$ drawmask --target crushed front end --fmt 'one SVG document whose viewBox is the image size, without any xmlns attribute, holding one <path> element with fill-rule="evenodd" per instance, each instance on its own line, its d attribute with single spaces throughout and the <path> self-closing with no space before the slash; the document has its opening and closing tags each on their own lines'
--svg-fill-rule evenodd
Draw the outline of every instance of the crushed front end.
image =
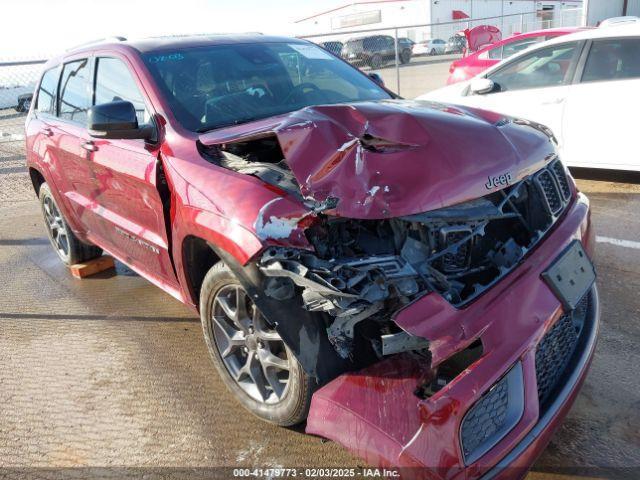
<svg viewBox="0 0 640 480">
<path fill-rule="evenodd" d="M 437 293 L 425 294 L 393 316 L 397 325 L 410 334 L 429 339 L 431 362 L 414 354 L 396 355 L 355 373 L 346 373 L 315 393 L 306 431 L 333 439 L 374 465 L 403 468 L 405 478 L 521 478 L 546 446 L 553 432 L 567 413 L 586 375 L 595 346 L 599 316 L 598 289 L 593 285 L 573 310 L 565 310 L 542 276 L 559 256 L 576 241 L 580 241 L 588 253 L 592 253 L 593 239 L 587 199 L 579 194 L 569 205 L 544 239 L 503 279 L 463 308 L 457 308 Z"/>
<path fill-rule="evenodd" d="M 299 295 L 305 310 L 329 314 L 330 322 L 326 332 L 341 358 L 353 357 L 356 350 L 369 351 L 379 357 L 406 351 L 428 349 L 428 340 L 411 337 L 390 319 L 393 313 L 419 298 L 431 293 L 437 293 L 459 310 L 475 299 L 515 268 L 545 235 L 564 211 L 572 195 L 570 182 L 560 161 L 556 158 L 544 168 L 516 184 L 474 200 L 450 207 L 405 217 L 379 220 L 356 220 L 322 216 L 308 228 L 306 234 L 314 252 L 284 247 L 272 247 L 265 250 L 259 261 L 260 270 L 267 278 L 266 295 L 279 300 L 287 300 Z"/>
<path fill-rule="evenodd" d="M 273 122 L 259 123 L 249 135 L 229 131 L 203 138 L 203 149 L 213 163 L 262 179 L 275 194 L 257 213 L 253 229 L 266 246 L 247 265 L 234 271 L 301 363 L 323 385 L 313 396 L 306 431 L 337 441 L 373 465 L 403 468 L 405 478 L 468 478 L 525 473 L 571 405 L 588 368 L 594 348 L 599 312 L 592 265 L 593 241 L 588 204 L 555 154 L 552 138 L 544 126 L 439 104 L 387 103 L 313 107 Z"/>
</svg>

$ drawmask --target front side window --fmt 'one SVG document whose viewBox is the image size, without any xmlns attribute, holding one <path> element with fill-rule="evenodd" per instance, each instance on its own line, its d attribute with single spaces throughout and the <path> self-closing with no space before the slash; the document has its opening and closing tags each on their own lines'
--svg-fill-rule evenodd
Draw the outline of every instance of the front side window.
<svg viewBox="0 0 640 480">
<path fill-rule="evenodd" d="M 60 76 L 60 70 L 58 66 L 49 70 L 44 73 L 38 90 L 36 104 L 35 108 L 37 112 L 55 115 L 57 93 L 59 76 Z"/>
<path fill-rule="evenodd" d="M 59 114 L 60 118 L 84 124 L 87 119 L 87 111 L 91 105 L 91 97 L 90 64 L 88 58 L 76 61 L 70 62 L 64 65 L 60 83 L 59 106 Z"/>
<path fill-rule="evenodd" d="M 315 45 L 303 43 L 258 43 L 252 44 L 218 45 L 144 54 L 143 58 L 159 88 L 164 94 L 175 116 L 184 127 L 193 131 L 203 131 L 230 125 L 239 124 L 297 110 L 307 106 L 384 99 L 388 99 L 392 96 L 362 73 Z"/>
<path fill-rule="evenodd" d="M 144 99 L 128 67 L 120 59 L 104 57 L 97 60 L 96 72 L 95 95 L 94 105 L 122 100 L 130 102 L 134 105 L 139 124 L 149 123 L 150 117 L 145 105 Z"/>
<path fill-rule="evenodd" d="M 499 70 L 488 76 L 497 86 L 497 91 L 508 91 L 559 86 L 565 84 L 571 74 L 577 50 L 577 43 L 569 43 L 540 49 L 509 63 Z"/>
<path fill-rule="evenodd" d="M 590 82 L 623 80 L 627 79 L 640 78 L 640 39 L 636 38 L 627 38 L 623 39 L 616 39 L 600 40 L 594 41 L 589 53 L 585 66 L 581 82 L 584 83 Z"/>
</svg>

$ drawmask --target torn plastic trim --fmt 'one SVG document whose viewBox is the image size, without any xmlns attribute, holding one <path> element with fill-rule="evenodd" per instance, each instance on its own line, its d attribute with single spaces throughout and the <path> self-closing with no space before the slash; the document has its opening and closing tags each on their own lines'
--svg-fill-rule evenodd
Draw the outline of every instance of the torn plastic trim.
<svg viewBox="0 0 640 480">
<path fill-rule="evenodd" d="M 322 260 L 312 253 L 284 247 L 271 247 L 266 249 L 259 261 L 259 269 L 268 279 L 266 285 L 265 294 L 279 301 L 292 300 L 298 296 L 295 287 L 301 288 L 302 307 L 309 312 L 323 312 L 335 317 L 326 330 L 327 336 L 340 357 L 345 359 L 353 357 L 356 325 L 364 320 L 374 317 L 380 322 L 389 322 L 389 309 L 385 302 L 391 301 L 408 302 L 410 297 L 418 293 L 420 288 L 416 280 L 418 275 L 412 267 L 399 256 L 375 256 L 357 259 L 332 260 Z M 382 357 L 382 341 L 374 340 L 373 349 Z M 423 341 L 419 348 L 427 348 Z"/>
<path fill-rule="evenodd" d="M 327 338 L 326 327 L 322 322 L 323 318 L 301 308 L 299 304 L 295 299 L 285 300 L 276 300 L 265 294 L 265 279 L 253 260 L 244 265 L 239 264 L 231 254 L 211 243 L 207 244 L 229 268 L 268 322 L 275 328 L 307 374 L 316 378 L 319 384 L 323 384 L 335 378 L 341 374 L 364 366 L 355 362 L 339 357 Z"/>
</svg>

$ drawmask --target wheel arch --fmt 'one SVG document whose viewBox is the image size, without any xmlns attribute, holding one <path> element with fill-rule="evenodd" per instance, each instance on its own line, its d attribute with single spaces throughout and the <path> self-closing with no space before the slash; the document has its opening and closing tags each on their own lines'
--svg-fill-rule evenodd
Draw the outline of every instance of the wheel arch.
<svg viewBox="0 0 640 480">
<path fill-rule="evenodd" d="M 206 240 L 194 235 L 188 235 L 182 240 L 181 254 L 181 258 L 186 284 L 186 292 L 190 297 L 193 304 L 198 308 L 201 287 L 207 273 L 214 265 L 220 261 L 220 257 L 216 253 L 210 246 Z"/>
<path fill-rule="evenodd" d="M 46 182 L 46 180 L 42 173 L 38 169 L 34 167 L 29 167 L 29 175 L 35 192 L 38 197 L 41 185 Z"/>
</svg>

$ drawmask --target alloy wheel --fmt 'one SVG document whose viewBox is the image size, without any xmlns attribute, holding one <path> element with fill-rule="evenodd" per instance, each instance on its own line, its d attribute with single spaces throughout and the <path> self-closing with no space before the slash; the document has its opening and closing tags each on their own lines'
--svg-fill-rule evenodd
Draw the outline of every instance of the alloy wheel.
<svg viewBox="0 0 640 480">
<path fill-rule="evenodd" d="M 231 377 L 244 392 L 256 401 L 273 405 L 283 399 L 288 389 L 292 358 L 288 353 L 280 336 L 265 319 L 242 287 L 236 284 L 223 286 L 214 297 L 212 315 L 213 335 L 218 352 Z"/>
<path fill-rule="evenodd" d="M 43 203 L 43 211 L 46 225 L 51 241 L 59 256 L 64 259 L 68 259 L 70 252 L 70 246 L 69 235 L 67 230 L 67 226 L 63 218 L 51 196 L 45 196 Z"/>
</svg>

